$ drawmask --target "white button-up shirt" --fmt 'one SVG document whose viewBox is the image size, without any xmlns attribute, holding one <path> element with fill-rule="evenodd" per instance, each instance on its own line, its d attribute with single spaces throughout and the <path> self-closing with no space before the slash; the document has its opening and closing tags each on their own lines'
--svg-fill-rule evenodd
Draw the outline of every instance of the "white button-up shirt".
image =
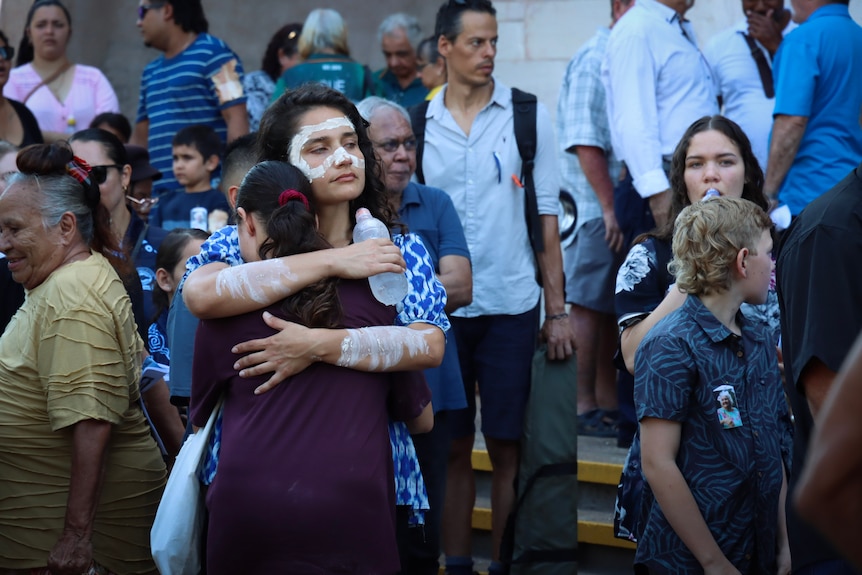
<svg viewBox="0 0 862 575">
<path fill-rule="evenodd" d="M 767 165 L 769 137 L 773 121 L 774 98 L 766 98 L 758 68 L 743 34 L 747 34 L 748 30 L 747 20 L 743 20 L 733 27 L 718 34 L 707 45 L 703 52 L 715 75 L 719 92 L 723 99 L 723 114 L 738 124 L 750 139 L 754 153 L 765 173 Z M 756 44 L 763 53 L 772 70 L 772 60 L 767 50 L 755 39 Z M 791 20 L 782 32 L 785 36 L 798 26 Z"/>
<path fill-rule="evenodd" d="M 717 95 L 711 70 L 706 60 L 697 48 L 693 30 L 688 22 L 681 19 L 676 11 L 654 0 L 637 0 L 634 6 L 612 28 L 602 69 L 602 79 L 606 89 L 613 147 L 633 176 L 635 188 L 642 197 L 649 197 L 670 188 L 669 181 L 662 167 L 662 157 L 671 155 L 683 134 L 690 124 L 701 117 L 718 113 Z"/>
<path fill-rule="evenodd" d="M 496 80 L 491 101 L 478 113 L 467 136 L 444 105 L 446 87 L 430 102 L 426 115 L 426 130 L 422 165 L 426 184 L 445 190 L 450 195 L 463 226 L 471 257 L 473 272 L 473 302 L 457 310 L 451 315 L 462 317 L 523 313 L 535 307 L 539 301 L 540 289 L 535 280 L 536 264 L 527 233 L 524 203 L 524 190 L 516 185 L 512 176 L 521 177 L 521 161 L 514 133 L 511 89 Z M 547 109 L 540 102 L 537 111 L 537 146 L 534 173 L 539 215 L 557 215 L 559 199 L 559 176 L 553 128 Z"/>
</svg>

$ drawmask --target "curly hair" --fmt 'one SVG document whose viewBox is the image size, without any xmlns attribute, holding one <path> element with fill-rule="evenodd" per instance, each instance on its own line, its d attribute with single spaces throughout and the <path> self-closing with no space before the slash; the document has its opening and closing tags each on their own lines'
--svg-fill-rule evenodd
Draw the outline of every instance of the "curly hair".
<svg viewBox="0 0 862 575">
<path fill-rule="evenodd" d="M 690 125 L 681 138 L 672 155 L 670 172 L 671 200 L 670 215 L 664 227 L 653 230 L 636 239 L 634 243 L 639 243 L 645 237 L 651 237 L 664 241 L 670 241 L 674 232 L 674 221 L 684 208 L 691 205 L 684 179 L 685 173 L 685 161 L 693 137 L 699 133 L 715 130 L 727 137 L 739 150 L 743 164 L 745 180 L 741 198 L 754 203 L 764 210 L 768 209 L 768 201 L 763 192 L 764 174 L 754 153 L 749 139 L 740 126 L 731 120 L 721 115 L 713 115 L 700 118 Z"/>
<path fill-rule="evenodd" d="M 237 208 L 242 208 L 250 216 L 254 215 L 259 221 L 264 222 L 267 237 L 258 250 L 262 260 L 327 249 L 332 246 L 318 233 L 315 216 L 314 205 L 309 182 L 299 169 L 285 162 L 277 161 L 264 161 L 251 169 L 241 183 L 237 195 Z M 338 278 L 326 278 L 306 287 L 282 301 L 282 310 L 299 318 L 301 323 L 309 327 L 337 327 L 342 317 L 342 310 L 337 290 Z M 292 190 L 304 195 L 310 204 L 307 208 L 303 202 L 293 200 L 282 203 L 279 196 L 286 190 Z"/>
<path fill-rule="evenodd" d="M 748 201 L 740 198 L 720 197 L 688 206 L 682 210 L 675 222 L 672 246 L 673 258 L 669 265 L 670 272 L 675 275 L 678 288 L 687 293 L 698 295 L 710 295 L 728 290 L 731 286 L 732 270 L 739 251 L 746 247 L 752 255 L 757 255 L 757 244 L 763 231 L 771 231 L 772 222 L 764 210 Z"/>
<path fill-rule="evenodd" d="M 366 161 L 365 176 L 365 186 L 360 196 L 350 202 L 350 212 L 351 224 L 355 226 L 355 211 L 362 207 L 369 209 L 373 216 L 387 224 L 390 228 L 394 226 L 397 218 L 389 203 L 383 182 L 381 168 L 375 157 L 372 143 L 367 133 L 368 123 L 362 118 L 354 104 L 342 93 L 318 83 L 310 83 L 284 93 L 268 108 L 261 119 L 257 142 L 259 161 L 276 160 L 288 163 L 289 147 L 292 139 L 302 127 L 301 122 L 306 113 L 314 109 L 324 107 L 332 108 L 340 111 L 350 120 L 355 128 L 359 142 L 359 147 Z"/>
</svg>

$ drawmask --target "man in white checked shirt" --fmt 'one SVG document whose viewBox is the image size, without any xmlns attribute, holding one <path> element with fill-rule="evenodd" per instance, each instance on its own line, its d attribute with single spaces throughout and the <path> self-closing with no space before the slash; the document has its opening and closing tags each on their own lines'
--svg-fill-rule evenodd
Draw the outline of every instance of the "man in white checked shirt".
<svg viewBox="0 0 862 575">
<path fill-rule="evenodd" d="M 566 301 L 571 304 L 569 317 L 577 343 L 578 435 L 616 437 L 613 413 L 617 408 L 616 378 L 612 360 L 616 346 L 617 333 L 614 309 L 614 278 L 624 255 L 623 237 L 614 214 L 613 194 L 614 184 L 619 178 L 621 166 L 612 149 L 605 92 L 601 79 L 601 67 L 611 29 L 602 27 L 576 54 L 569 63 L 560 92 L 557 111 L 557 133 L 560 150 L 562 185 L 574 198 L 577 210 L 574 240 L 563 252 L 566 283 Z M 635 0 L 611 0 L 612 25 L 633 5 Z"/>
</svg>

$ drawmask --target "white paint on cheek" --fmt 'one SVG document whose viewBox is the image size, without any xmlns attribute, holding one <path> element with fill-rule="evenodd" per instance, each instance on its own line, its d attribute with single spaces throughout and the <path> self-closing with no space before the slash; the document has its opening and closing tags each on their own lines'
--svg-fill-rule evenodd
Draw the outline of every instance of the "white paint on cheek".
<svg viewBox="0 0 862 575">
<path fill-rule="evenodd" d="M 288 150 L 288 159 L 290 163 L 296 167 L 311 181 L 323 176 L 327 168 L 322 165 L 315 168 L 310 167 L 301 154 L 303 146 L 308 142 L 312 134 L 325 130 L 329 130 L 341 127 L 346 127 L 354 131 L 356 126 L 345 116 L 327 119 L 323 122 L 313 125 L 303 127 L 291 140 Z M 364 167 L 364 161 L 362 166 L 356 167 Z M 330 155 L 324 162 L 330 158 Z"/>
<path fill-rule="evenodd" d="M 221 270 L 216 277 L 216 294 L 220 296 L 226 294 L 235 299 L 250 299 L 257 303 L 266 304 L 273 300 L 269 294 L 276 293 L 280 295 L 284 293 L 285 280 L 290 281 L 295 281 L 299 278 L 290 271 L 289 266 L 279 259 L 273 259 L 228 268 Z"/>
<path fill-rule="evenodd" d="M 368 357 L 368 368 L 372 371 L 384 371 L 393 367 L 401 361 L 405 352 L 412 358 L 418 355 L 429 355 L 429 347 L 425 337 L 433 329 L 415 330 L 409 328 L 389 326 L 368 327 L 370 328 L 348 329 L 347 335 L 343 340 L 341 346 L 342 353 L 337 362 L 338 366 L 354 368 Z"/>
</svg>

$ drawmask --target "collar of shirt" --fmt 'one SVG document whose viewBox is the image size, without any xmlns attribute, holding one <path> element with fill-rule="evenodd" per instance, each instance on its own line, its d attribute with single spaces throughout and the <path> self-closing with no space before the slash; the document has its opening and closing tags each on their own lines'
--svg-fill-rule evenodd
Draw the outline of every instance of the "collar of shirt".
<svg viewBox="0 0 862 575">
<path fill-rule="evenodd" d="M 493 105 L 497 105 L 503 108 L 508 108 L 512 106 L 511 93 L 511 89 L 492 77 L 494 84 L 494 89 L 489 101 L 483 109 L 484 110 Z M 445 104 L 445 94 L 448 87 L 448 82 L 436 97 L 429 103 L 426 118 L 433 118 L 437 120 L 441 119 L 447 110 Z"/>
<path fill-rule="evenodd" d="M 378 74 L 380 81 L 387 83 L 393 86 L 397 86 L 399 91 L 405 91 L 422 86 L 421 80 L 418 76 L 412 80 L 410 84 L 405 88 L 401 88 L 398 80 L 392 72 L 388 68 L 380 71 Z"/>
<path fill-rule="evenodd" d="M 353 60 L 349 56 L 341 54 L 317 53 L 313 53 L 306 58 L 305 62 L 324 61 L 344 61 L 348 62 Z"/>
<path fill-rule="evenodd" d="M 673 24 L 679 19 L 683 22 L 688 22 L 684 18 L 680 16 L 678 12 L 656 0 L 638 0 L 636 4 L 650 12 L 657 15 L 667 22 Z"/>
<path fill-rule="evenodd" d="M 401 199 L 401 209 L 402 211 L 406 205 L 420 205 L 421 203 L 419 195 L 419 188 L 417 183 L 411 181 L 403 191 Z"/>
<path fill-rule="evenodd" d="M 831 4 L 828 4 L 817 9 L 812 13 L 806 21 L 806 23 L 821 17 L 840 16 L 850 18 L 849 11 L 849 6 L 846 4 L 835 3 Z"/>
<path fill-rule="evenodd" d="M 733 28 L 734 31 L 747 34 L 749 28 L 747 19 L 741 19 Z M 792 16 L 788 23 L 782 31 L 782 36 L 785 37 L 799 25 L 793 21 Z M 756 40 L 759 46 L 760 42 Z M 789 8 L 787 12 L 790 12 Z"/>
<path fill-rule="evenodd" d="M 688 313 L 712 341 L 717 343 L 726 340 L 728 337 L 736 335 L 716 318 L 712 312 L 705 306 L 700 298 L 694 295 L 689 295 L 684 302 L 683 307 L 686 313 Z M 763 341 L 763 335 L 759 331 L 746 329 L 747 321 L 741 311 L 737 311 L 736 316 L 736 321 L 743 332 L 758 341 Z"/>
</svg>

